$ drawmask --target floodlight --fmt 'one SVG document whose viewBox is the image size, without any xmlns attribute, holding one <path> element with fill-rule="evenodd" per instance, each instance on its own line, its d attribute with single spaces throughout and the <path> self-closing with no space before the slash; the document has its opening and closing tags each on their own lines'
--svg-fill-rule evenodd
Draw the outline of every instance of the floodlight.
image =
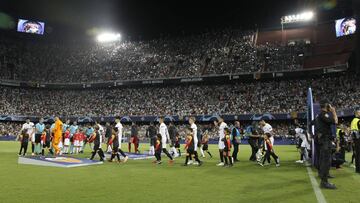
<svg viewBox="0 0 360 203">
<path fill-rule="evenodd" d="M 122 36 L 118 33 L 101 33 L 103 34 L 99 34 L 96 39 L 97 39 L 98 42 L 104 43 L 109 42 L 120 41 L 121 37 Z"/>
<path fill-rule="evenodd" d="M 313 19 L 315 14 L 311 11 L 305 11 L 307 12 L 299 13 L 299 14 L 283 16 L 281 19 L 281 24 L 285 24 L 301 22 L 309 21 Z"/>
</svg>

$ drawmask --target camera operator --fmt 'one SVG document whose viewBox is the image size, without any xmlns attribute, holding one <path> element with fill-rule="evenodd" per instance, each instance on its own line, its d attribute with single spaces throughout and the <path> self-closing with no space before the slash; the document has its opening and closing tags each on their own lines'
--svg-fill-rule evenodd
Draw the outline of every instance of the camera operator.
<svg viewBox="0 0 360 203">
<path fill-rule="evenodd" d="M 336 189 L 335 185 L 328 182 L 330 166 L 331 166 L 332 143 L 334 139 L 332 135 L 332 125 L 337 124 L 338 120 L 335 108 L 330 105 L 329 102 L 322 100 L 320 104 L 321 111 L 317 118 L 317 122 L 315 124 L 316 132 L 319 145 L 318 144 L 319 150 L 319 175 L 321 179 L 321 187 L 328 189 Z"/>
<path fill-rule="evenodd" d="M 355 112 L 355 118 L 352 120 L 351 125 L 351 131 L 354 143 L 354 147 L 355 161 L 356 173 L 360 173 L 360 131 L 359 133 L 360 127 L 360 109 L 357 109 Z"/>
</svg>

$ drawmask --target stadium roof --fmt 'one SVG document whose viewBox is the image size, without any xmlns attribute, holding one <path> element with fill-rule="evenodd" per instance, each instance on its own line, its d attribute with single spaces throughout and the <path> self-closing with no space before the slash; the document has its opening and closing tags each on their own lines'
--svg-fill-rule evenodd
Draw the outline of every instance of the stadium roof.
<svg viewBox="0 0 360 203">
<path fill-rule="evenodd" d="M 47 33 L 51 33 L 51 36 L 59 36 L 67 38 L 83 38 L 84 34 L 90 35 L 102 29 L 118 31 L 127 36 L 134 38 L 153 38 L 165 34 L 176 35 L 184 33 L 192 33 L 201 32 L 208 29 L 221 29 L 225 27 L 254 29 L 256 27 L 269 27 L 278 26 L 281 16 L 301 11 L 310 7 L 314 7 L 314 0 L 301 0 L 291 1 L 287 0 L 267 1 L 258 0 L 250 1 L 216 1 L 216 3 L 209 1 L 201 0 L 197 1 L 185 0 L 160 1 L 138 0 L 36 0 L 29 1 L 16 0 L 0 0 L 0 14 L 10 15 L 16 23 L 17 18 L 41 20 L 46 23 Z M 351 10 L 351 0 L 328 0 L 328 3 L 317 7 L 323 13 L 337 11 L 339 15 L 343 15 Z"/>
</svg>

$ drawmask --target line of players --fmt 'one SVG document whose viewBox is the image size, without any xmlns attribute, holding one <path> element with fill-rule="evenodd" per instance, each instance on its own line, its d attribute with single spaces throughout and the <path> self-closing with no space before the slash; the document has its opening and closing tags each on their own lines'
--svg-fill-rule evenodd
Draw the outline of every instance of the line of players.
<svg viewBox="0 0 360 203">
<path fill-rule="evenodd" d="M 92 151 L 91 160 L 98 153 L 102 162 L 105 158 L 101 145 L 105 137 L 108 137 L 107 146 L 107 152 L 111 152 L 111 157 L 108 161 L 113 161 L 115 157 L 120 161 L 120 155 L 124 157 L 124 163 L 128 158 L 121 148 L 123 133 L 123 127 L 119 119 L 115 119 L 115 126 L 112 128 L 107 125 L 105 130 L 97 121 L 94 126 L 88 125 L 85 130 L 78 127 L 76 121 L 71 125 L 69 120 L 62 124 L 63 136 L 59 145 L 61 149 L 60 155 L 62 154 L 83 153 L 86 144 L 89 144 Z M 156 157 L 155 164 L 162 164 L 161 153 L 164 153 L 169 159 L 169 163 L 172 164 L 175 158 L 181 155 L 179 136 L 174 130 L 173 124 L 170 124 L 169 129 L 164 122 L 164 118 L 160 116 L 159 121 L 160 125 L 158 130 L 152 123 L 147 131 L 146 136 L 150 138 L 150 147 L 149 154 Z M 46 148 L 52 156 L 54 154 L 51 143 L 54 125 L 45 125 L 42 118 L 35 126 L 28 118 L 21 128 L 21 145 L 19 155 L 25 155 L 27 150 L 28 141 L 31 140 L 32 150 L 32 155 L 44 155 Z M 218 145 L 220 161 L 216 166 L 226 166 L 231 167 L 234 163 L 238 161 L 237 157 L 242 132 L 240 128 L 240 124 L 237 120 L 234 127 L 231 130 L 220 116 L 214 123 L 218 130 L 218 137 L 219 135 Z M 203 162 L 199 160 L 198 150 L 199 148 L 203 158 L 207 152 L 212 158 L 212 155 L 208 150 L 209 137 L 206 131 L 203 136 L 198 136 L 199 132 L 194 117 L 189 117 L 189 126 L 186 130 L 185 148 L 186 152 L 185 166 L 192 164 L 201 166 Z M 280 166 L 279 157 L 275 154 L 273 146 L 274 142 L 271 125 L 262 120 L 259 124 L 264 133 L 262 146 L 258 152 L 258 162 L 262 167 L 266 162 L 270 163 L 270 156 L 275 160 L 276 166 Z M 167 143 L 170 143 L 170 151 L 167 150 Z M 171 132 L 172 136 L 170 136 L 169 131 Z M 234 149 L 232 154 L 232 148 Z"/>
</svg>

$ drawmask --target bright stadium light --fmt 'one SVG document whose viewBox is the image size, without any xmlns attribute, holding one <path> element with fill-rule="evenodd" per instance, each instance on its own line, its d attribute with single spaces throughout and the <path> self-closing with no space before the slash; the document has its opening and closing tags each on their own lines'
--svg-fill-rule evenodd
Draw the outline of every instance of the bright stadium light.
<svg viewBox="0 0 360 203">
<path fill-rule="evenodd" d="M 307 12 L 299 13 L 301 14 L 291 15 L 283 16 L 281 19 L 281 24 L 287 24 L 300 22 L 304 22 L 313 20 L 315 13 L 311 11 L 305 11 Z"/>
<path fill-rule="evenodd" d="M 99 34 L 96 39 L 97 39 L 98 42 L 104 43 L 109 42 L 120 41 L 121 37 L 122 36 L 118 33 L 101 33 L 103 34 Z"/>
</svg>

